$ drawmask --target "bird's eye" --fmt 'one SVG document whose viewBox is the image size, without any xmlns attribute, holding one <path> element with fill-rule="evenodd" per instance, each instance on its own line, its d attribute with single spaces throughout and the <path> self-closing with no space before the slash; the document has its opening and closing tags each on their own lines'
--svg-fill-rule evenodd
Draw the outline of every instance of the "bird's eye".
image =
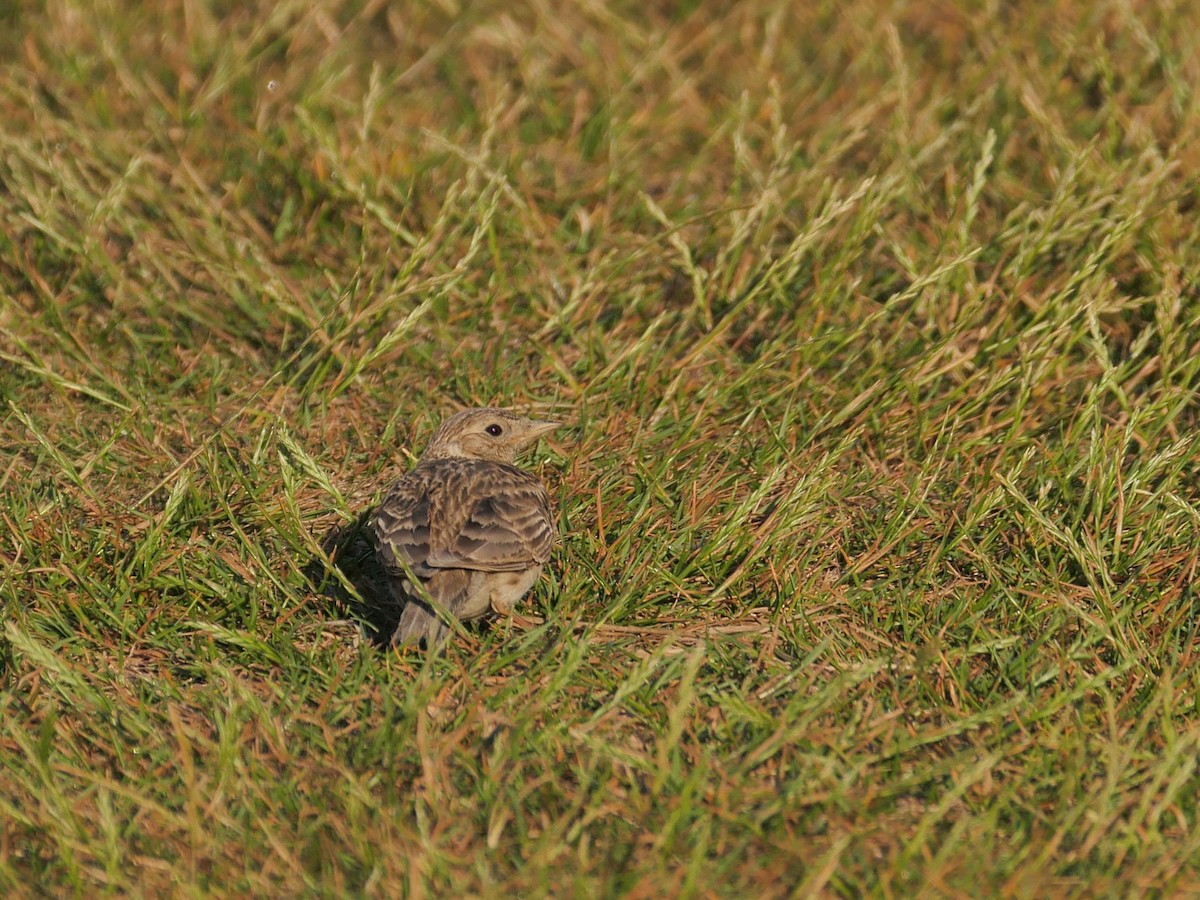
<svg viewBox="0 0 1200 900">
<path fill-rule="evenodd" d="M 500 436 L 503 432 L 503 428 L 498 424 L 493 423 L 487 426 L 485 430 L 490 435 L 494 437 Z"/>
</svg>

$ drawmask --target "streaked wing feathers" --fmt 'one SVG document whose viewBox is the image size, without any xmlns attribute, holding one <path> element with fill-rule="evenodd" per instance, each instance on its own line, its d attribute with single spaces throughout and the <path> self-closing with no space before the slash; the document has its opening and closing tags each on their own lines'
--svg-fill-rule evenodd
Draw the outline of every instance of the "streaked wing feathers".
<svg viewBox="0 0 1200 900">
<path fill-rule="evenodd" d="M 433 572 L 425 562 L 429 553 L 431 501 L 428 479 L 421 478 L 419 472 L 415 470 L 396 482 L 382 502 L 371 522 L 370 530 L 384 566 L 391 574 L 406 575 L 401 561 L 409 566 L 418 577 L 425 578 Z"/>
<path fill-rule="evenodd" d="M 427 559 L 428 565 L 443 568 L 467 568 L 485 571 L 520 571 L 548 561 L 554 538 L 551 513 L 545 491 L 537 480 L 520 472 L 521 478 L 489 478 L 488 493 L 474 500 L 467 515 L 443 536 L 433 546 Z"/>
<path fill-rule="evenodd" d="M 519 571 L 547 562 L 554 542 L 553 519 L 545 489 L 534 476 L 503 463 L 463 459 L 441 459 L 422 464 L 401 479 L 383 501 L 372 525 L 385 565 L 401 569 L 396 558 L 403 559 L 422 579 L 437 569 L 460 568 L 484 571 Z"/>
</svg>

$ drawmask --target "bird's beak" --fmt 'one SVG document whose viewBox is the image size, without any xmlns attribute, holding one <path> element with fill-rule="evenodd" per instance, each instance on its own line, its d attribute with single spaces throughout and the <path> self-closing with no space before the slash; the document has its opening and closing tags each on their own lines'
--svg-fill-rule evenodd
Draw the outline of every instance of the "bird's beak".
<svg viewBox="0 0 1200 900">
<path fill-rule="evenodd" d="M 553 421 L 535 420 L 529 421 L 529 429 L 523 446 L 528 447 L 532 446 L 543 436 L 562 426 L 562 423 Z"/>
</svg>

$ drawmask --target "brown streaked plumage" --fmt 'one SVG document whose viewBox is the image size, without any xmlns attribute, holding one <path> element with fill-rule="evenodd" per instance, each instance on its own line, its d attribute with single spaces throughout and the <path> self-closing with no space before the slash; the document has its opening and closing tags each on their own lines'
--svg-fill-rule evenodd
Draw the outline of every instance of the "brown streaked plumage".
<svg viewBox="0 0 1200 900">
<path fill-rule="evenodd" d="M 405 604 L 391 641 L 394 646 L 424 640 L 431 647 L 445 637 L 449 629 L 430 603 L 463 621 L 481 617 L 493 610 L 506 615 L 533 586 L 547 561 L 555 539 L 555 526 L 545 488 L 536 477 L 512 465 L 516 457 L 559 423 L 532 420 L 503 409 L 471 409 L 450 417 L 438 428 L 415 468 L 397 481 L 384 498 L 368 526 L 394 595 Z"/>
</svg>

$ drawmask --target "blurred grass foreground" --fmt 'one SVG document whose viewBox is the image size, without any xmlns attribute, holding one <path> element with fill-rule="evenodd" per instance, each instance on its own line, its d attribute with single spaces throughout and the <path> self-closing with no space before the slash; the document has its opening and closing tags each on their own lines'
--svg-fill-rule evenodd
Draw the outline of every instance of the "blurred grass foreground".
<svg viewBox="0 0 1200 900">
<path fill-rule="evenodd" d="M 0 888 L 3 896 L 1182 896 L 1200 892 L 1197 558 L 1200 553 L 1198 203 L 1200 160 L 1200 5 L 1176 2 L 574 2 L 277 2 L 14 0 L 0 6 Z M 449 411 L 502 404 L 570 422 L 530 462 L 551 487 L 563 540 L 521 615 L 456 637 L 441 655 L 382 652 L 370 645 L 371 560 L 355 527 Z"/>
</svg>

